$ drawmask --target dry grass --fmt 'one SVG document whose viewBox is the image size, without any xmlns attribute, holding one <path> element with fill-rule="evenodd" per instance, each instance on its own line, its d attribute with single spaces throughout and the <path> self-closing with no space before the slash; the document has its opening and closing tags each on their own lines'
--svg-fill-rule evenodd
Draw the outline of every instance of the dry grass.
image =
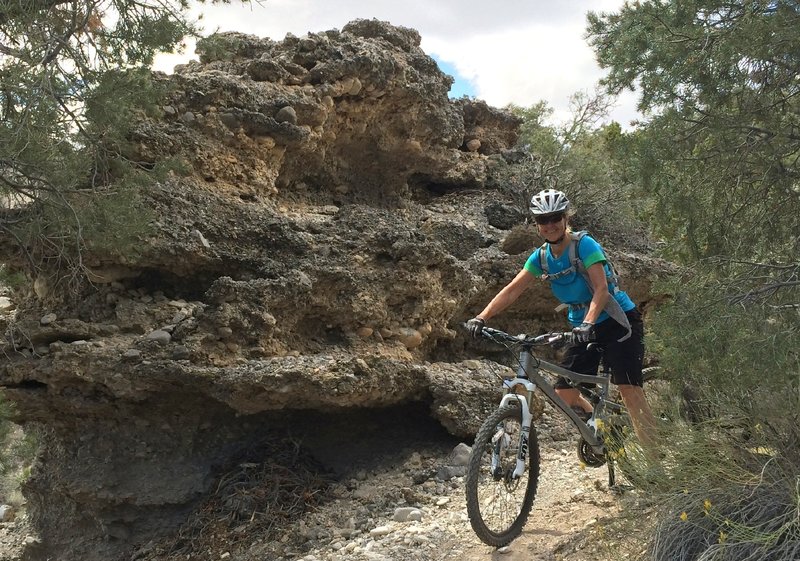
<svg viewBox="0 0 800 561">
<path fill-rule="evenodd" d="M 220 475 L 213 492 L 188 519 L 173 538 L 163 540 L 156 551 L 158 560 L 168 555 L 194 559 L 209 551 L 234 551 L 251 546 L 254 535 L 266 542 L 278 540 L 289 523 L 314 509 L 324 501 L 331 480 L 314 460 L 304 453 L 298 443 L 289 439 L 271 439 L 262 442 L 258 447 L 244 452 Z"/>
</svg>

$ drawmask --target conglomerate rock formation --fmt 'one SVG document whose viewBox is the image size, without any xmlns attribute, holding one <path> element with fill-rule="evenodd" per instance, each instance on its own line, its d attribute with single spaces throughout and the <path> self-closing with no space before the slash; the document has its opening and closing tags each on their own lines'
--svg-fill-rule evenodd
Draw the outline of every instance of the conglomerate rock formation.
<svg viewBox="0 0 800 561">
<path fill-rule="evenodd" d="M 525 215 L 493 187 L 516 140 L 518 120 L 475 99 L 448 100 L 451 81 L 421 49 L 416 31 L 361 19 L 337 30 L 274 41 L 231 33 L 208 38 L 198 46 L 199 59 L 157 78 L 171 87 L 160 118 L 137 122 L 131 158 L 151 163 L 173 158 L 184 171 L 139 194 L 152 217 L 148 234 L 126 255 L 89 248 L 82 257 L 93 285 L 76 304 L 43 275 L 10 324 L 0 378 L 6 397 L 15 403 L 17 422 L 40 429 L 43 448 L 24 494 L 41 539 L 27 550 L 29 559 L 89 560 L 126 559 L 147 541 L 175 530 L 210 491 L 219 467 L 272 434 L 295 428 L 298 434 L 348 411 L 422 403 L 453 436 L 469 437 L 496 398 L 496 375 L 506 367 L 476 358 L 479 345 L 468 342 L 458 328 L 518 271 L 537 242 L 524 223 Z M 495 325 L 529 331 L 564 326 L 544 283 L 529 292 Z M 654 268 L 646 258 L 612 251 L 633 297 L 646 307 Z M 0 261 L 15 262 L 9 252 Z"/>
</svg>

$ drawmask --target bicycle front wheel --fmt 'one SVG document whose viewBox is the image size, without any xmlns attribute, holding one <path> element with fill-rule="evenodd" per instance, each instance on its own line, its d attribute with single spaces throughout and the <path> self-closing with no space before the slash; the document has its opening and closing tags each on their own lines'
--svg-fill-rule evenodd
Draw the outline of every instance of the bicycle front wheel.
<svg viewBox="0 0 800 561">
<path fill-rule="evenodd" d="M 537 489 L 540 464 L 539 448 L 535 427 L 531 426 L 527 441 L 522 444 L 522 449 L 527 451 L 525 470 L 518 476 L 514 475 L 523 436 L 522 429 L 522 411 L 518 404 L 512 404 L 501 408 L 491 414 L 481 427 L 475 439 L 465 481 L 467 510 L 472 527 L 476 534 L 485 544 L 496 547 L 504 546 L 520 535 L 530 512 Z"/>
</svg>

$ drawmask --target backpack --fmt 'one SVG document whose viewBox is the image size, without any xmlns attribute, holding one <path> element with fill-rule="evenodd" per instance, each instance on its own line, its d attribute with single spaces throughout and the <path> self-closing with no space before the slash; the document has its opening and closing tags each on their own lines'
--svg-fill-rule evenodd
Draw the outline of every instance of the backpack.
<svg viewBox="0 0 800 561">
<path fill-rule="evenodd" d="M 567 250 L 570 266 L 558 273 L 550 274 L 547 262 L 547 242 L 541 246 L 539 254 L 539 264 L 542 271 L 542 280 L 549 281 L 571 274 L 575 272 L 583 277 L 590 291 L 593 292 L 593 287 L 585 267 L 579 256 L 578 247 L 582 239 L 587 235 L 587 231 L 569 232 L 571 240 Z M 619 275 L 606 255 L 606 262 L 611 273 L 607 278 L 609 287 L 610 297 L 604 309 L 609 316 L 626 328 L 628 333 L 617 341 L 623 341 L 629 338 L 632 332 L 627 316 L 614 296 L 619 290 Z M 560 304 L 555 311 L 560 311 L 568 307 L 577 308 L 589 307 L 590 302 L 575 304 Z"/>
</svg>

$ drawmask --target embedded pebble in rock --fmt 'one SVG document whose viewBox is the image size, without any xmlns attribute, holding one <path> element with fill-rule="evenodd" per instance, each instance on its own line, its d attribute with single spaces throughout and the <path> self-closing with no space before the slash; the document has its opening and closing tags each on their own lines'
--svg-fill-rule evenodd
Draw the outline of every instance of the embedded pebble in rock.
<svg viewBox="0 0 800 561">
<path fill-rule="evenodd" d="M 297 114 L 294 108 L 290 106 L 285 106 L 278 111 L 275 115 L 275 121 L 279 122 L 287 122 L 293 124 L 297 124 Z"/>
<path fill-rule="evenodd" d="M 403 328 L 399 330 L 398 336 L 400 340 L 409 350 L 418 347 L 422 343 L 423 339 L 422 334 L 418 331 L 414 329 L 408 328 Z"/>
<path fill-rule="evenodd" d="M 172 352 L 172 356 L 173 360 L 184 360 L 190 358 L 190 352 L 188 348 L 182 345 L 179 345 L 174 348 Z"/>
<path fill-rule="evenodd" d="M 476 152 L 480 149 L 481 145 L 481 144 L 480 140 L 476 139 L 470 139 L 466 144 L 468 151 L 472 152 Z"/>
<path fill-rule="evenodd" d="M 57 317 L 58 316 L 54 313 L 49 313 L 45 315 L 40 319 L 40 324 L 44 326 L 44 325 L 48 325 L 56 321 Z"/>
<path fill-rule="evenodd" d="M 127 349 L 123 354 L 123 358 L 127 360 L 135 360 L 140 358 L 142 353 L 137 349 Z"/>
<path fill-rule="evenodd" d="M 148 334 L 147 339 L 151 341 L 154 341 L 162 345 L 169 343 L 171 339 L 171 334 L 164 330 L 155 330 Z"/>
</svg>

